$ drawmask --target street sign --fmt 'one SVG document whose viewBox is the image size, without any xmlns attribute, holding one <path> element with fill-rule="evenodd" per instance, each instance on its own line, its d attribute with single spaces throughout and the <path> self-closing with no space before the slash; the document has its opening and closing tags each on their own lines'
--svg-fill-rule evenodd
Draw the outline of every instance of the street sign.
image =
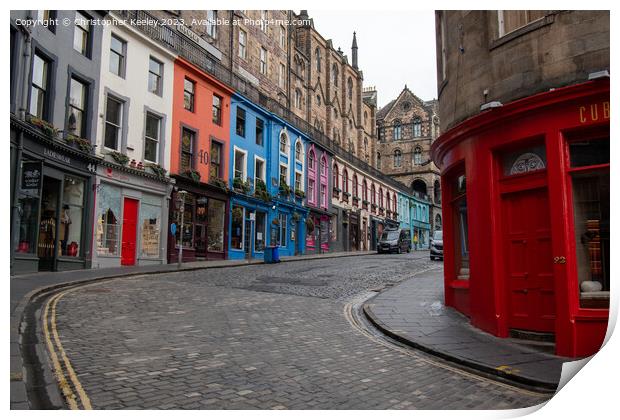
<svg viewBox="0 0 620 420">
<path fill-rule="evenodd" d="M 177 228 L 176 223 L 172 223 L 170 226 L 170 230 L 172 235 L 174 236 L 176 233 Z"/>
</svg>

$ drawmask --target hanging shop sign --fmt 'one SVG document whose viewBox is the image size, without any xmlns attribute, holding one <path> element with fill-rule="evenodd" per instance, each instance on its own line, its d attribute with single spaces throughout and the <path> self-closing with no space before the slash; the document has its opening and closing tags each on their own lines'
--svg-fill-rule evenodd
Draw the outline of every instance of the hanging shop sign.
<svg viewBox="0 0 620 420">
<path fill-rule="evenodd" d="M 39 190 L 41 185 L 42 173 L 42 163 L 38 161 L 31 162 L 24 162 L 22 167 L 21 190 Z"/>
</svg>

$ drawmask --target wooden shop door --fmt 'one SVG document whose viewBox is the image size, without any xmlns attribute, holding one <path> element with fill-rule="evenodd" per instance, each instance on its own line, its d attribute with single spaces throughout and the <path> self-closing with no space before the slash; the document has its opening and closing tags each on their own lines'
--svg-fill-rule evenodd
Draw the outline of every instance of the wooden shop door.
<svg viewBox="0 0 620 420">
<path fill-rule="evenodd" d="M 135 265 L 136 259 L 136 241 L 138 209 L 138 200 L 128 198 L 124 198 L 123 211 L 122 239 L 121 258 L 121 265 Z"/>
<path fill-rule="evenodd" d="M 505 270 L 505 283 L 507 287 L 508 299 L 508 328 L 544 332 L 555 332 L 555 298 L 548 193 L 546 186 L 544 187 L 502 194 L 503 235 Z"/>
</svg>

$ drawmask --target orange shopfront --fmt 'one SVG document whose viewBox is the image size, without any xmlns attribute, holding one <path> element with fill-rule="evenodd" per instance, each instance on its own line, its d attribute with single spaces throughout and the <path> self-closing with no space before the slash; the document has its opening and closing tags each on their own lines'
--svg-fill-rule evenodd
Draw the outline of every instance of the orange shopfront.
<svg viewBox="0 0 620 420">
<path fill-rule="evenodd" d="M 469 316 L 473 325 L 497 336 L 528 336 L 555 341 L 555 354 L 571 357 L 589 356 L 599 350 L 606 332 L 609 313 L 610 266 L 609 193 L 610 120 L 609 79 L 603 79 L 541 93 L 486 111 L 455 126 L 436 140 L 432 150 L 434 162 L 441 168 L 442 176 L 444 227 L 444 275 L 446 304 Z"/>
</svg>

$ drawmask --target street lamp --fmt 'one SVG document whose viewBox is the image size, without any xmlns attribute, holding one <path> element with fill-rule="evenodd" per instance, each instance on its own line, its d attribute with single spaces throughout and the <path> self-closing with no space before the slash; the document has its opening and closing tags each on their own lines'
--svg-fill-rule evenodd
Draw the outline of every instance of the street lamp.
<svg viewBox="0 0 620 420">
<path fill-rule="evenodd" d="M 179 270 L 182 264 L 183 252 L 183 245 L 184 223 L 184 209 L 185 197 L 188 191 L 182 190 L 177 192 L 177 198 L 178 206 L 181 216 L 179 238 L 179 246 L 178 265 Z"/>
</svg>

